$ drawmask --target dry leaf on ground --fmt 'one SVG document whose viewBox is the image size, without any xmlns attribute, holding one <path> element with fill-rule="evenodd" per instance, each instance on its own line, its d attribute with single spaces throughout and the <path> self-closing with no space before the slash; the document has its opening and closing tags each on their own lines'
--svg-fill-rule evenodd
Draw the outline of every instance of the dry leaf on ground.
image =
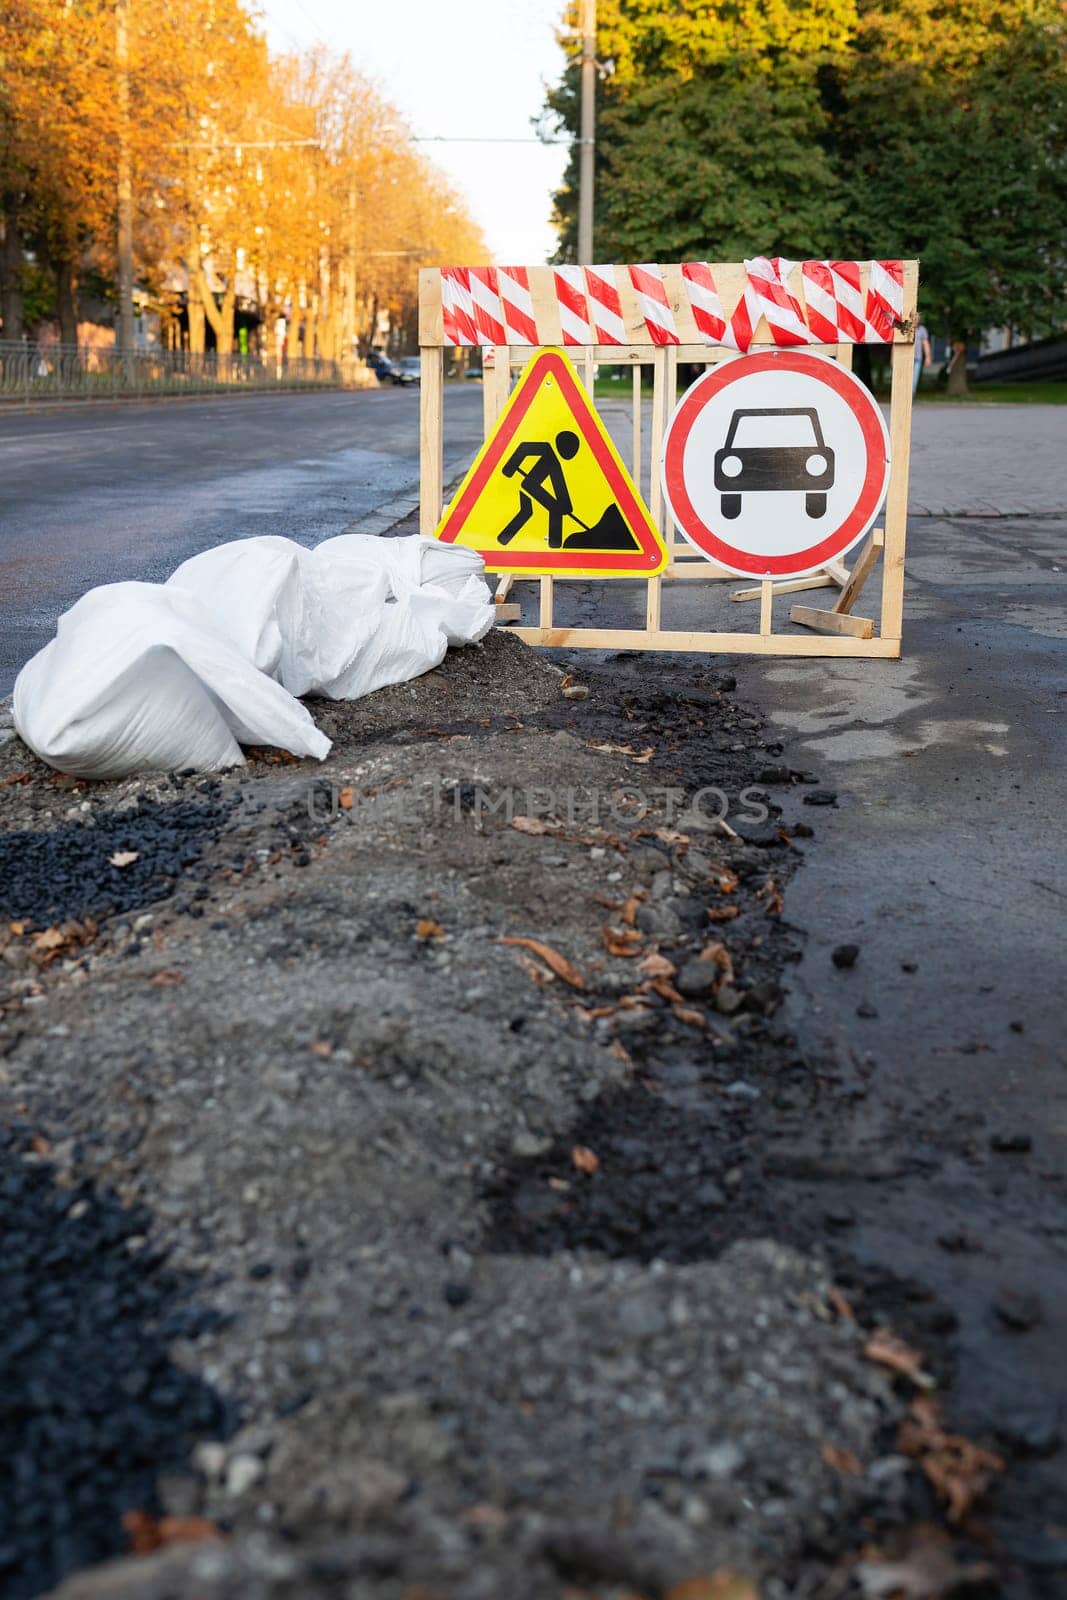
<svg viewBox="0 0 1067 1600">
<path fill-rule="evenodd" d="M 953 1552 L 950 1539 L 943 1531 L 923 1525 L 909 1533 L 909 1545 L 900 1555 L 888 1556 L 877 1550 L 868 1550 L 852 1571 L 864 1600 L 946 1600 L 967 1590 L 989 1583 L 994 1578 L 994 1569 L 987 1563 L 960 1563 Z"/>
<path fill-rule="evenodd" d="M 642 935 L 638 930 L 631 928 L 618 928 L 607 926 L 601 929 L 601 938 L 609 954 L 619 957 L 632 957 L 638 955 L 642 940 Z"/>
<path fill-rule="evenodd" d="M 348 810 L 352 809 L 354 798 L 354 792 L 352 786 L 342 786 L 338 792 L 338 803 L 340 808 L 344 810 Z"/>
<path fill-rule="evenodd" d="M 715 941 L 705 946 L 701 951 L 698 960 L 712 962 L 719 967 L 723 975 L 723 981 L 728 984 L 733 984 L 735 975 L 731 956 L 726 946 L 720 941 Z"/>
<path fill-rule="evenodd" d="M 438 922 L 430 918 L 422 918 L 417 922 L 415 932 L 416 936 L 420 941 L 441 940 L 446 937 L 445 930 Z"/>
<path fill-rule="evenodd" d="M 939 1404 L 929 1396 L 920 1396 L 912 1402 L 910 1418 L 901 1425 L 898 1435 L 898 1446 L 902 1453 L 916 1459 L 946 1509 L 947 1520 L 952 1524 L 960 1524 L 995 1477 L 1004 1470 L 1005 1463 L 999 1456 L 961 1435 L 949 1433 L 944 1428 Z"/>
<path fill-rule="evenodd" d="M 10 934 L 17 937 L 23 935 L 27 930 L 29 926 L 28 921 L 13 921 L 8 924 L 8 930 Z"/>
<path fill-rule="evenodd" d="M 683 1005 L 675 1004 L 672 1008 L 673 1015 L 679 1021 L 685 1024 L 696 1027 L 703 1027 L 705 1022 L 704 1014 L 692 1008 L 688 1008 Z"/>
<path fill-rule="evenodd" d="M 535 817 L 519 816 L 511 819 L 510 826 L 517 831 L 531 835 L 539 836 L 557 831 L 560 824 L 547 822 L 543 819 Z"/>
<path fill-rule="evenodd" d="M 540 941 L 524 937 L 503 936 L 499 942 L 505 945 L 521 947 L 540 957 L 552 971 L 571 987 L 580 990 L 585 988 L 585 979 L 579 969 L 552 947 Z"/>
<path fill-rule="evenodd" d="M 707 908 L 705 913 L 708 921 L 714 923 L 721 923 L 733 920 L 740 914 L 740 908 L 736 905 L 728 905 L 723 907 Z"/>
<path fill-rule="evenodd" d="M 853 1452 L 847 1448 L 827 1443 L 822 1447 L 821 1458 L 826 1465 L 841 1473 L 849 1475 L 859 1475 L 862 1470 L 861 1463 Z"/>
<path fill-rule="evenodd" d="M 936 1387 L 935 1381 L 922 1367 L 923 1355 L 886 1329 L 877 1329 L 867 1340 L 863 1352 L 867 1359 L 882 1365 L 907 1378 L 919 1388 L 929 1390 Z"/>
<path fill-rule="evenodd" d="M 593 1175 L 599 1168 L 599 1159 L 593 1150 L 585 1146 L 575 1145 L 572 1150 L 571 1155 L 572 1164 L 577 1171 L 589 1176 Z"/>
<path fill-rule="evenodd" d="M 10 775 L 2 780 L 2 786 L 10 786 L 27 784 L 31 781 L 29 772 L 25 771 L 21 771 Z"/>
<path fill-rule="evenodd" d="M 171 970 L 163 970 L 156 973 L 150 980 L 152 985 L 160 988 L 181 986 L 185 981 L 183 973 Z"/>
<path fill-rule="evenodd" d="M 108 859 L 110 864 L 118 869 L 131 865 L 140 859 L 140 852 L 127 850 L 125 851 L 117 851 L 111 854 Z"/>
<path fill-rule="evenodd" d="M 182 1517 L 174 1516 L 157 1517 L 143 1510 L 131 1510 L 123 1514 L 122 1524 L 129 1540 L 132 1553 L 138 1555 L 148 1554 L 164 1546 L 179 1543 L 217 1541 L 222 1537 L 219 1527 L 207 1518 L 195 1516 Z"/>
<path fill-rule="evenodd" d="M 690 1578 L 672 1586 L 664 1595 L 664 1600 L 760 1600 L 758 1588 L 751 1580 L 738 1576 L 727 1570 L 722 1570 L 707 1575 Z"/>
<path fill-rule="evenodd" d="M 645 955 L 638 964 L 638 970 L 650 977 L 657 978 L 662 977 L 669 978 L 674 976 L 677 970 L 676 965 L 659 952 L 654 950 Z"/>
</svg>

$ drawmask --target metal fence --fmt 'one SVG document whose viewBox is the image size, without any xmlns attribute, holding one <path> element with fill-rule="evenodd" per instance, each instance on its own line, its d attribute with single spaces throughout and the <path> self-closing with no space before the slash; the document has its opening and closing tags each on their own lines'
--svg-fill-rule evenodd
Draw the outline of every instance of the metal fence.
<svg viewBox="0 0 1067 1600">
<path fill-rule="evenodd" d="M 225 356 L 214 352 L 195 354 L 183 351 L 141 350 L 123 353 L 113 348 L 0 341 L 0 398 L 33 401 L 61 398 L 84 399 L 157 395 L 184 395 L 226 391 L 347 386 L 358 383 L 362 363 L 292 358 L 279 362 L 237 352 Z"/>
</svg>

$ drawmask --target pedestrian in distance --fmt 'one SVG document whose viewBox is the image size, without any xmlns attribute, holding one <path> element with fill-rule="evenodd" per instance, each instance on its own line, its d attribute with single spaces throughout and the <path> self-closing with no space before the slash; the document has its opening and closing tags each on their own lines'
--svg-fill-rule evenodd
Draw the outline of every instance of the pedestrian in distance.
<svg viewBox="0 0 1067 1600">
<path fill-rule="evenodd" d="M 930 336 L 924 325 L 920 323 L 916 331 L 913 376 L 913 396 L 917 391 L 922 370 L 932 365 L 932 357 Z"/>
</svg>

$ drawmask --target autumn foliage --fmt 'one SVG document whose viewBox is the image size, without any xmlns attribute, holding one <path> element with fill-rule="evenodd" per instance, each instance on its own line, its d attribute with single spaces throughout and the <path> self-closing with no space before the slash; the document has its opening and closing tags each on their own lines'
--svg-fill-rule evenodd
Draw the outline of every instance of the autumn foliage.
<svg viewBox="0 0 1067 1600">
<path fill-rule="evenodd" d="M 3 0 L 0 26 L 0 337 L 19 338 L 43 311 L 58 318 L 64 339 L 76 337 L 78 281 L 113 299 L 116 274 L 116 213 L 120 156 L 126 154 L 132 177 L 135 282 L 162 311 L 180 319 L 191 350 L 233 348 L 235 307 L 268 325 L 284 314 L 290 323 L 290 349 L 335 359 L 369 345 L 382 310 L 395 330 L 413 324 L 417 265 L 484 257 L 484 246 L 456 194 L 412 142 L 402 118 L 344 56 L 320 49 L 303 56 L 273 56 L 243 0 L 186 0 L 178 7 L 138 0 Z M 116 43 L 123 20 L 128 44 L 126 66 Z"/>
</svg>

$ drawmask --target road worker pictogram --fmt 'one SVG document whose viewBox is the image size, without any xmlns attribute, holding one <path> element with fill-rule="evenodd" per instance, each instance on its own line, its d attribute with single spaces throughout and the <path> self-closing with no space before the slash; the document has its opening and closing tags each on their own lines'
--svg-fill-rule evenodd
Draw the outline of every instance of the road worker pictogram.
<svg viewBox="0 0 1067 1600">
<path fill-rule="evenodd" d="M 456 494 L 437 531 L 438 538 L 478 549 L 490 571 L 605 576 L 650 576 L 664 568 L 668 555 L 649 513 L 569 360 L 559 351 L 547 350 L 534 357 L 522 374 L 497 423 Z"/>
</svg>

